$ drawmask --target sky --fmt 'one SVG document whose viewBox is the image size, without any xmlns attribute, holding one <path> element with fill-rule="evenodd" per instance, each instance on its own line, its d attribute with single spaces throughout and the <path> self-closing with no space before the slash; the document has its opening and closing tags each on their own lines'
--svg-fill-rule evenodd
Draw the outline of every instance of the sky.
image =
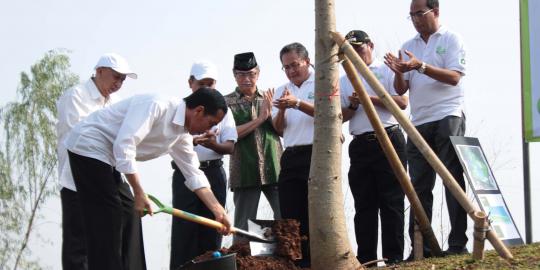
<svg viewBox="0 0 540 270">
<path fill-rule="evenodd" d="M 314 1 L 259 0 L 199 1 L 107 1 L 101 0 L 87 1 L 54 0 L 34 1 L 24 0 L 14 1 L 0 0 L 2 7 L 0 11 L 0 58 L 3 62 L 0 66 L 0 106 L 15 99 L 20 72 L 26 71 L 50 49 L 68 49 L 73 71 L 84 81 L 89 78 L 100 55 L 107 52 L 115 52 L 124 56 L 140 77 L 136 80 L 127 79 L 119 93 L 121 97 L 150 92 L 184 97 L 190 92 L 187 81 L 191 64 L 197 60 L 205 59 L 215 62 L 220 72 L 216 88 L 226 95 L 235 89 L 234 79 L 231 72 L 234 54 L 249 51 L 254 51 L 261 69 L 258 86 L 264 89 L 281 85 L 287 81 L 279 60 L 279 50 L 285 45 L 295 41 L 305 44 L 314 61 L 314 38 L 315 30 Z M 465 81 L 467 129 L 466 135 L 479 138 L 510 210 L 522 235 L 524 231 L 521 123 L 519 1 L 485 0 L 442 0 L 440 6 L 441 24 L 462 35 L 466 45 L 468 66 Z M 411 22 L 407 20 L 410 1 L 383 0 L 373 1 L 336 0 L 336 29 L 343 34 L 353 29 L 365 30 L 375 43 L 375 54 L 381 58 L 386 52 L 397 52 L 402 43 L 416 34 Z M 31 239 L 30 249 L 49 269 L 60 269 L 61 213 L 59 199 L 51 199 L 43 208 L 44 219 L 37 226 L 39 234 Z M 170 217 L 157 215 L 143 218 L 146 255 L 149 269 L 167 269 L 169 256 Z M 168 156 L 139 164 L 143 187 L 166 202 L 171 202 L 171 170 Z M 445 211 L 441 204 L 443 188 L 438 184 L 435 188 L 435 199 L 434 226 L 437 235 L 443 243 L 448 227 Z M 343 189 L 345 193 L 345 209 L 351 244 L 355 248 L 352 226 L 352 199 L 347 187 L 346 174 L 348 167 L 347 146 L 350 139 L 348 135 L 343 152 Z M 539 170 L 532 166 L 533 195 L 540 193 Z M 538 164 L 540 157 L 540 146 L 531 144 L 531 164 Z M 270 218 L 271 214 L 263 199 L 260 217 Z M 539 224 L 538 206 L 533 208 L 534 224 Z M 540 226 L 536 226 L 533 234 L 536 241 L 540 240 Z M 232 211 L 232 197 L 229 193 L 227 207 Z M 533 206 L 540 204 L 540 198 L 533 196 Z M 348 125 L 343 125 L 344 133 L 348 134 Z"/>
</svg>

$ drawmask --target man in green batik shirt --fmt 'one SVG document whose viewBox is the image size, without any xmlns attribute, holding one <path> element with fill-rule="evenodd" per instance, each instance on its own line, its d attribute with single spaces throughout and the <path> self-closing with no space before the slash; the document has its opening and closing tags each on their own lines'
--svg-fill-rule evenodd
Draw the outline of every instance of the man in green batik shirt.
<svg viewBox="0 0 540 270">
<path fill-rule="evenodd" d="M 248 52 L 235 55 L 234 60 L 233 73 L 238 86 L 235 91 L 225 96 L 227 104 L 233 114 L 237 126 L 238 138 L 234 151 L 230 158 L 230 171 L 229 180 L 235 206 L 234 226 L 243 229 L 247 229 L 247 220 L 256 218 L 261 191 L 264 193 L 274 213 L 274 219 L 280 219 L 280 213 L 278 189 L 277 182 L 280 169 L 279 161 L 282 153 L 282 148 L 279 136 L 271 124 L 271 113 L 273 94 L 273 89 L 262 91 L 258 89 L 256 85 L 260 71 L 253 53 Z M 243 239 L 235 235 L 234 243 Z"/>
</svg>

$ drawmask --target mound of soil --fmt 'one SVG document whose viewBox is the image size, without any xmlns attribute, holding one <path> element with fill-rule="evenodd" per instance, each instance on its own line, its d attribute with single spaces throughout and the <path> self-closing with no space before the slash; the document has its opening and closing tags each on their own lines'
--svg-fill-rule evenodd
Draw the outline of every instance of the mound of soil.
<svg viewBox="0 0 540 270">
<path fill-rule="evenodd" d="M 251 256 L 249 242 L 244 242 L 235 244 L 228 248 L 221 248 L 219 251 L 224 255 L 232 253 L 236 253 L 237 270 L 298 270 L 303 269 L 298 267 L 294 264 L 294 260 L 301 259 L 301 237 L 299 233 L 299 222 L 290 218 L 285 220 L 279 220 L 274 222 L 271 233 L 276 240 L 277 244 L 274 252 L 274 256 Z M 211 258 L 214 251 L 207 251 L 207 252 L 195 258 L 196 262 L 207 260 Z"/>
</svg>

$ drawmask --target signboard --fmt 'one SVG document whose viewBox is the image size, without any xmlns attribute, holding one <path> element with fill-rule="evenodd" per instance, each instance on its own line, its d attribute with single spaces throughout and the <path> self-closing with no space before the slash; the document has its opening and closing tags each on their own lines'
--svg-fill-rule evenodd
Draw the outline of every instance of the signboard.
<svg viewBox="0 0 540 270">
<path fill-rule="evenodd" d="M 540 141 L 540 15 L 540 1 L 536 0 L 520 0 L 521 40 L 522 85 L 523 97 L 523 116 L 525 141 L 530 142 Z"/>
<path fill-rule="evenodd" d="M 464 172 L 474 195 L 482 211 L 488 214 L 491 224 L 491 228 L 502 241 L 507 245 L 519 245 L 524 243 L 512 217 L 507 207 L 495 178 L 477 138 L 454 136 L 450 136 L 451 140 L 464 170 Z"/>
</svg>

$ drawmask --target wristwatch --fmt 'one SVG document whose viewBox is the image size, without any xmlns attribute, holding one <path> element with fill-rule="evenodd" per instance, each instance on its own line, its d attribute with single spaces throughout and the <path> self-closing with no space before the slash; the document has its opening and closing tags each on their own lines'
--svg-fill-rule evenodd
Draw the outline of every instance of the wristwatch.
<svg viewBox="0 0 540 270">
<path fill-rule="evenodd" d="M 294 108 L 297 109 L 301 108 L 300 107 L 301 100 L 299 99 L 298 98 Z"/>
<path fill-rule="evenodd" d="M 424 74 L 426 69 L 427 64 L 424 62 L 423 61 L 421 65 L 417 70 L 419 73 Z"/>
</svg>

